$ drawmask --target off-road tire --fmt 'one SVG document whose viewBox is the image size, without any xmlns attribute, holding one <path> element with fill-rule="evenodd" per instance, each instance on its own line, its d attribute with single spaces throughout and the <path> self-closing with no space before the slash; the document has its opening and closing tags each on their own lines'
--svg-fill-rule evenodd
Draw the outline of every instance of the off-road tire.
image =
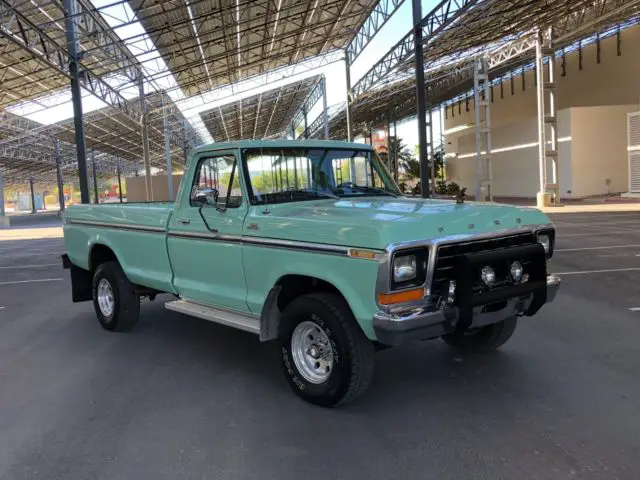
<svg viewBox="0 0 640 480">
<path fill-rule="evenodd" d="M 475 353 L 490 353 L 496 350 L 507 342 L 513 334 L 517 325 L 517 317 L 513 317 L 500 322 L 482 327 L 477 331 L 472 334 L 461 332 L 455 332 L 442 337 L 443 341 L 454 348 Z"/>
<path fill-rule="evenodd" d="M 326 407 L 341 405 L 354 401 L 367 390 L 372 380 L 374 367 L 374 345 L 363 333 L 346 302 L 339 295 L 328 293 L 314 293 L 301 296 L 288 305 L 284 312 L 280 323 L 278 340 L 284 374 L 294 392 L 307 402 Z M 319 384 L 309 383 L 299 371 L 292 356 L 292 336 L 297 324 L 307 320 L 316 323 L 328 337 L 332 349 L 334 365 L 327 380 Z"/>
<path fill-rule="evenodd" d="M 123 332 L 130 331 L 137 323 L 139 318 L 140 298 L 135 292 L 135 287 L 127 278 L 118 262 L 111 261 L 100 264 L 96 269 L 94 274 L 92 287 L 94 308 L 101 326 L 108 331 L 117 332 Z M 99 305 L 97 292 L 99 283 L 105 278 L 109 283 L 113 294 L 114 304 L 113 313 L 107 317 L 102 311 Z"/>
</svg>

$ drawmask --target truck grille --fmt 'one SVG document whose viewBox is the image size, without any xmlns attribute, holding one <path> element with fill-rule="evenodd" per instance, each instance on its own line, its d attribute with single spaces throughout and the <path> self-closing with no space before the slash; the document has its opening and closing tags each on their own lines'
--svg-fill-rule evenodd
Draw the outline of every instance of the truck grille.
<svg viewBox="0 0 640 480">
<path fill-rule="evenodd" d="M 473 240 L 465 242 L 442 245 L 437 248 L 436 259 L 433 278 L 431 286 L 431 295 L 437 296 L 441 296 L 449 281 L 454 279 L 455 271 L 456 258 L 462 255 L 481 252 L 494 251 L 518 246 L 529 245 L 536 243 L 536 236 L 531 232 L 512 235 L 501 237 L 477 240 Z M 527 270 L 526 266 L 523 262 L 523 267 Z"/>
</svg>

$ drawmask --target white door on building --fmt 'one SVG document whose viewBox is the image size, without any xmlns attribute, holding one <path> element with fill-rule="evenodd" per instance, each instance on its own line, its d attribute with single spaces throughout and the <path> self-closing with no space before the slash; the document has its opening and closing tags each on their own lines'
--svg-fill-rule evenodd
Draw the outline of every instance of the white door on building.
<svg viewBox="0 0 640 480">
<path fill-rule="evenodd" d="M 630 193 L 635 193 L 640 194 L 640 112 L 628 113 L 628 145 L 629 177 L 629 189 Z"/>
</svg>

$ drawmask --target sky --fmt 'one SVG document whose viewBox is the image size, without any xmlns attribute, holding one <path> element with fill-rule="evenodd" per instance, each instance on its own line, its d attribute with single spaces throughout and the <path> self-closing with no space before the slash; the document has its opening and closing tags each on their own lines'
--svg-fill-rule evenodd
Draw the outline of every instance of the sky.
<svg viewBox="0 0 640 480">
<path fill-rule="evenodd" d="M 329 106 L 345 102 L 346 96 L 345 63 L 340 61 L 313 70 L 288 68 L 282 80 L 271 81 L 273 74 L 223 89 L 215 89 L 211 93 L 185 98 L 163 60 L 156 50 L 146 54 L 154 45 L 139 22 L 124 26 L 120 26 L 134 19 L 132 10 L 125 4 L 103 8 L 113 4 L 112 0 L 90 0 L 96 8 L 102 8 L 101 14 L 121 39 L 137 38 L 133 41 L 129 40 L 127 46 L 143 65 L 147 75 L 158 79 L 154 85 L 146 85 L 145 90 L 170 89 L 169 95 L 184 115 L 201 134 L 205 142 L 213 142 L 212 137 L 208 135 L 198 113 L 246 97 L 313 75 L 324 74 L 327 82 L 327 100 Z M 351 67 L 352 86 L 394 45 L 410 30 L 412 22 L 411 0 L 406 0 L 365 49 Z M 73 117 L 70 90 L 40 101 L 38 105 L 29 103 L 10 109 L 15 113 L 44 124 L 54 123 Z M 419 141 L 416 120 L 398 124 L 398 134 L 411 149 Z M 104 107 L 104 102 L 83 90 L 83 109 L 86 114 Z M 133 99 L 138 97 L 138 87 L 119 89 L 123 97 Z M 423 16 L 437 5 L 437 0 L 422 0 Z M 309 122 L 313 121 L 322 111 L 321 101 L 310 111 Z M 121 87 L 123 79 L 109 78 L 108 83 L 116 88 Z M 440 138 L 440 122 L 436 119 L 434 123 L 434 137 Z M 314 64 L 313 59 L 306 63 Z"/>
</svg>

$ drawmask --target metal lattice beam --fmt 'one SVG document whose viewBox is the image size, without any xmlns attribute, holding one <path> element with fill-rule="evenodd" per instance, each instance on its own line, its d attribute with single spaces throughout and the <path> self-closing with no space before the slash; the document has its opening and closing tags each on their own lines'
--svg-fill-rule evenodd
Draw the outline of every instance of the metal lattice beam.
<svg viewBox="0 0 640 480">
<path fill-rule="evenodd" d="M 415 50 L 413 32 L 410 31 L 378 62 L 351 88 L 355 97 L 366 92 L 391 72 L 411 59 Z M 421 25 L 423 32 L 423 44 L 427 45 L 434 35 L 444 30 L 454 22 L 465 12 L 473 7 L 477 0 L 443 0 L 428 14 L 423 18 Z"/>
<path fill-rule="evenodd" d="M 425 72 L 427 99 L 430 104 L 438 105 L 451 99 L 458 101 L 469 95 L 473 82 L 472 62 L 480 56 L 487 60 L 494 83 L 513 70 L 532 61 L 535 49 L 535 34 L 537 25 L 553 26 L 555 33 L 554 47 L 558 51 L 564 48 L 568 49 L 580 39 L 593 38 L 599 31 L 604 39 L 604 31 L 613 36 L 616 25 L 630 26 L 640 22 L 640 0 L 584 0 L 580 2 L 557 0 L 549 4 L 542 16 L 539 1 L 519 5 L 528 9 L 508 12 L 503 10 L 509 6 L 500 1 L 488 0 L 479 4 L 462 19 L 444 33 L 434 37 L 425 52 Z M 397 69 L 396 75 L 391 75 L 357 98 L 352 105 L 355 130 L 361 130 L 370 123 L 383 124 L 386 112 L 393 111 L 396 119 L 407 119 L 415 117 L 415 82 L 412 69 Z M 502 27 L 500 23 L 517 15 L 527 20 L 518 25 L 518 33 L 503 34 L 498 40 L 494 39 Z M 346 134 L 346 119 L 343 112 L 332 120 L 331 129 L 333 138 L 343 138 Z M 473 17 L 480 23 L 473 28 L 473 23 L 462 24 Z M 535 20 L 544 22 L 538 25 Z M 390 81 L 389 77 L 399 80 Z M 500 10 L 504 15 L 497 15 Z"/>
<path fill-rule="evenodd" d="M 349 61 L 349 65 L 353 63 L 397 10 L 401 7 L 405 0 L 379 0 L 367 19 L 357 32 L 353 39 L 349 44 L 346 50 Z"/>
<path fill-rule="evenodd" d="M 305 115 L 305 111 L 307 115 L 316 104 L 323 97 L 324 93 L 324 83 L 318 79 L 316 84 L 308 94 L 302 105 L 301 105 L 297 114 L 293 117 L 292 124 L 295 126 L 301 125 L 299 124 L 303 122 Z"/>
</svg>

